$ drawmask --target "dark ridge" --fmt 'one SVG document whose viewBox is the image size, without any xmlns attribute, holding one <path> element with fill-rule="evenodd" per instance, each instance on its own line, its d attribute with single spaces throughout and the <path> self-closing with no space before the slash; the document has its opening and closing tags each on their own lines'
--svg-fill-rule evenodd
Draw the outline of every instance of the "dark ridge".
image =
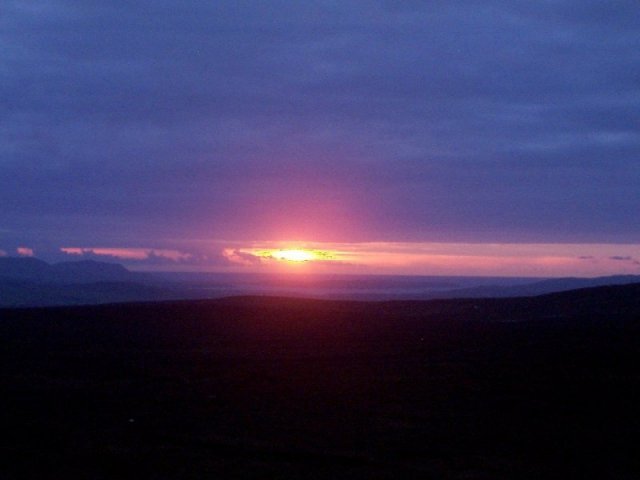
<svg viewBox="0 0 640 480">
<path fill-rule="evenodd" d="M 0 257 L 0 277 L 19 279 L 27 279 L 40 278 L 46 275 L 50 270 L 50 264 L 36 258 L 26 257 Z"/>
<path fill-rule="evenodd" d="M 102 281 L 73 284 L 46 284 L 36 283 L 29 281 L 9 280 L 0 283 L 0 308 L 18 307 L 22 308 L 49 307 L 67 305 L 83 305 L 131 302 L 147 302 L 160 301 L 175 298 L 185 298 L 185 294 L 182 292 L 156 286 L 130 282 Z"/>
<path fill-rule="evenodd" d="M 0 398 L 0 430 L 6 441 L 0 443 L 3 477 L 15 479 L 40 478 L 154 478 L 407 479 L 440 478 L 444 479 L 637 478 L 640 464 L 636 449 L 640 422 L 636 407 L 640 401 L 640 284 L 579 290 L 529 298 L 372 302 L 335 301 L 264 297 L 236 297 L 204 301 L 182 301 L 0 310 L 0 376 L 4 390 Z"/>
<path fill-rule="evenodd" d="M 63 262 L 51 265 L 50 280 L 56 282 L 83 283 L 105 281 L 122 281 L 131 280 L 133 274 L 123 266 L 119 264 L 100 262 L 92 260 L 84 260 L 72 262 Z"/>
<path fill-rule="evenodd" d="M 584 288 L 613 285 L 620 285 L 636 283 L 640 282 L 640 276 L 636 275 L 617 275 L 613 276 L 608 276 L 592 278 L 573 278 L 573 277 L 550 279 L 520 285 L 508 286 L 482 286 L 471 288 L 451 290 L 440 294 L 447 298 L 476 298 L 499 297 L 510 297 L 533 296 L 556 292 L 573 290 Z"/>
<path fill-rule="evenodd" d="M 104 281 L 127 281 L 139 277 L 120 264 L 86 260 L 63 262 L 52 265 L 33 257 L 0 257 L 0 277 L 7 279 L 28 280 L 41 283 L 54 283 L 58 284 L 69 283 L 73 284 Z"/>
</svg>

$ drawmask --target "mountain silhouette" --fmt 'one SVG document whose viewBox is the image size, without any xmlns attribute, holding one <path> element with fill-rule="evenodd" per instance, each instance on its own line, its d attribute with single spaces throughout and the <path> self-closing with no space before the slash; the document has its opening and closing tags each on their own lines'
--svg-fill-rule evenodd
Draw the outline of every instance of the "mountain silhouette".
<svg viewBox="0 0 640 480">
<path fill-rule="evenodd" d="M 129 271 L 123 265 L 90 260 L 72 261 L 50 264 L 37 258 L 9 257 L 1 257 L 0 262 L 0 278 L 51 284 L 67 284 L 109 281 L 133 281 L 139 279 L 139 275 Z"/>
</svg>

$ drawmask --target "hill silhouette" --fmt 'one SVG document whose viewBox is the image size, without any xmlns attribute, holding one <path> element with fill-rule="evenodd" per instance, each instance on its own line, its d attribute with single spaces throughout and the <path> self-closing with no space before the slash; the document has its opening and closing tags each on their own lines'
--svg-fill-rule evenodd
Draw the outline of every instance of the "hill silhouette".
<svg viewBox="0 0 640 480">
<path fill-rule="evenodd" d="M 51 264 L 39 259 L 30 257 L 0 257 L 0 278 L 36 282 L 40 283 L 71 284 L 107 281 L 131 281 L 140 277 L 118 263 L 110 263 L 91 260 L 70 261 Z"/>
<path fill-rule="evenodd" d="M 42 260 L 30 257 L 0 257 L 0 278 L 6 278 L 28 280 L 32 280 L 45 278 L 50 272 L 50 265 Z"/>
<path fill-rule="evenodd" d="M 613 285 L 624 285 L 640 282 L 640 276 L 634 275 L 616 275 L 591 278 L 578 278 L 572 277 L 548 279 L 519 285 L 507 286 L 482 286 L 473 288 L 461 289 L 454 289 L 444 293 L 443 297 L 450 298 L 458 298 L 467 297 L 474 298 L 530 296 L 541 295 L 554 292 L 566 291 L 584 288 Z"/>
<path fill-rule="evenodd" d="M 86 260 L 49 264 L 39 259 L 26 257 L 0 257 L 0 307 L 21 307 L 98 304 L 124 302 L 209 298 L 217 298 L 230 295 L 278 295 L 292 297 L 375 301 L 410 299 L 418 300 L 454 298 L 478 298 L 531 296 L 586 287 L 640 282 L 640 276 L 614 276 L 591 278 L 567 278 L 543 280 L 472 277 L 425 277 L 340 275 L 278 276 L 259 274 L 220 275 L 188 273 L 177 274 L 132 272 L 119 264 Z M 481 286 L 463 288 L 464 285 L 478 285 L 479 281 Z"/>
<path fill-rule="evenodd" d="M 371 302 L 335 301 L 265 297 L 235 297 L 212 300 L 1 310 L 0 335 L 3 341 L 0 371 L 5 389 L 0 399 L 0 430 L 8 440 L 0 445 L 6 478 L 219 478 L 444 479 L 635 478 L 640 470 L 636 448 L 640 422 L 636 409 L 640 398 L 640 283 L 622 286 L 600 287 L 527 298 Z"/>
<path fill-rule="evenodd" d="M 156 301 L 177 298 L 189 298 L 188 292 L 183 289 L 172 289 L 152 283 L 147 275 L 130 271 L 120 264 L 86 260 L 65 262 L 50 264 L 36 258 L 24 257 L 0 257 L 0 307 L 27 307 L 94 304 L 133 301 Z"/>
</svg>

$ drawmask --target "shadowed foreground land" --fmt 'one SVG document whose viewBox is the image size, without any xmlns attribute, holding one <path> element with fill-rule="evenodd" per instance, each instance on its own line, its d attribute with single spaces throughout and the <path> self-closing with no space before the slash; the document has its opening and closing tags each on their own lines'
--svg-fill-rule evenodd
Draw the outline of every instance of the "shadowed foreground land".
<svg viewBox="0 0 640 480">
<path fill-rule="evenodd" d="M 44 309 L 0 310 L 2 396 L 0 402 L 2 444 L 0 478 L 180 479 L 185 478 L 464 478 L 468 479 L 523 478 L 639 478 L 640 462 L 636 457 L 640 428 L 640 285 L 591 289 L 524 299 L 365 303 L 248 297 L 209 301 Z"/>
</svg>

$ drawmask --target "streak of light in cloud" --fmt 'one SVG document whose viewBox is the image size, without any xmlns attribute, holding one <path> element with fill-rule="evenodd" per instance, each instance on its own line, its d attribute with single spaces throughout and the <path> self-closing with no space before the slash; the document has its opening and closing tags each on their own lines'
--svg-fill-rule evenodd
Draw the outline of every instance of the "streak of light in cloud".
<svg viewBox="0 0 640 480">
<path fill-rule="evenodd" d="M 247 267 L 264 267 L 300 269 L 294 262 L 281 261 L 273 252 L 295 249 L 308 252 L 325 252 L 326 256 L 308 256 L 305 271 L 353 273 L 444 275 L 494 275 L 517 276 L 591 276 L 621 273 L 620 255 L 612 255 L 612 252 L 627 251 L 631 254 L 623 257 L 633 260 L 633 255 L 640 255 L 640 246 L 635 244 L 624 245 L 612 244 L 482 244 L 460 243 L 396 243 L 392 242 L 344 243 L 268 242 L 225 250 L 228 259 L 233 263 Z M 639 273 L 636 264 L 623 267 L 624 273 Z"/>
</svg>

